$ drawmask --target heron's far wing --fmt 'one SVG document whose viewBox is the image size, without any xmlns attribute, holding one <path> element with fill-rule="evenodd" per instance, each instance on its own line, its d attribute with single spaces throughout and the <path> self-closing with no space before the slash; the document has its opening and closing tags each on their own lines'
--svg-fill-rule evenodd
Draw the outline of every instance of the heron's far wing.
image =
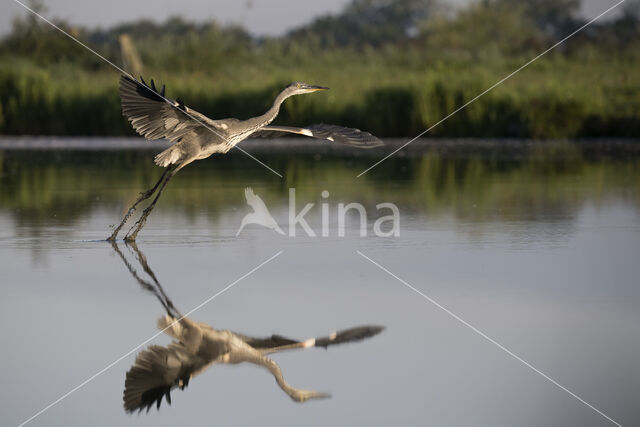
<svg viewBox="0 0 640 427">
<path fill-rule="evenodd" d="M 153 345 L 138 354 L 134 364 L 126 374 L 125 389 L 123 395 L 124 407 L 127 412 L 141 411 L 146 408 L 147 412 L 155 404 L 158 410 L 164 397 L 167 403 L 171 405 L 170 391 L 175 387 L 185 388 L 198 365 L 197 360 L 183 348 L 181 344 L 175 342 L 166 347 Z"/>
<path fill-rule="evenodd" d="M 235 335 L 241 339 L 246 343 L 252 347 L 256 349 L 262 349 L 278 347 L 286 345 L 295 344 L 301 341 L 291 339 L 275 334 L 268 337 L 253 337 L 240 334 L 234 332 Z"/>
<path fill-rule="evenodd" d="M 128 119 L 139 134 L 150 140 L 165 138 L 172 142 L 176 142 L 184 138 L 195 137 L 209 132 L 216 133 L 221 133 L 228 127 L 221 121 L 215 121 L 196 111 L 189 108 L 180 100 L 172 100 L 164 96 L 165 87 L 157 91 L 153 79 L 148 86 L 144 80 L 140 82 L 125 75 L 121 75 L 120 82 L 120 92 L 123 113 Z"/>
<path fill-rule="evenodd" d="M 257 349 L 266 349 L 292 345 L 293 344 L 304 344 L 303 347 L 321 347 L 326 349 L 329 346 L 360 341 L 374 336 L 380 333 L 385 329 L 383 326 L 371 325 L 365 325 L 337 331 L 327 336 L 302 341 L 300 340 L 295 340 L 278 335 L 274 335 L 264 338 L 252 337 L 236 333 L 234 333 L 246 343 Z"/>
<path fill-rule="evenodd" d="M 320 139 L 324 139 L 335 142 L 360 148 L 372 148 L 384 145 L 382 141 L 370 133 L 354 128 L 350 128 L 341 126 L 324 124 L 316 124 L 304 128 L 281 126 L 265 126 L 259 131 L 255 132 L 252 136 L 265 137 L 271 137 L 280 133 L 290 133 L 302 135 Z"/>
</svg>

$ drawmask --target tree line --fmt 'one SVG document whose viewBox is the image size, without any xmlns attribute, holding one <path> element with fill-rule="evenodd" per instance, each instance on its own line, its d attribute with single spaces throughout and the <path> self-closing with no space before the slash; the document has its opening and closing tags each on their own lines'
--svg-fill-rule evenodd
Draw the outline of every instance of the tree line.
<svg viewBox="0 0 640 427">
<path fill-rule="evenodd" d="M 384 136 L 408 136 L 432 123 L 586 22 L 580 14 L 580 0 L 478 0 L 457 9 L 436 0 L 352 0 L 341 13 L 322 16 L 280 37 L 260 37 L 237 25 L 224 26 L 214 21 L 196 23 L 174 16 L 161 23 L 143 19 L 103 29 L 85 28 L 58 19 L 55 23 L 117 64 L 127 63 L 122 38 L 126 34 L 145 74 L 167 84 L 170 96 L 179 96 L 204 113 L 219 117 L 252 115 L 269 105 L 271 97 L 291 80 L 308 80 L 333 86 L 341 96 L 310 97 L 286 103 L 282 122 L 331 120 L 376 131 Z M 432 133 L 436 136 L 503 136 L 530 137 L 635 136 L 639 134 L 640 79 L 633 73 L 640 61 L 640 0 L 628 0 L 610 17 L 594 23 L 527 70 L 459 116 L 452 124 Z M 120 116 L 115 78 L 109 65 L 31 14 L 14 19 L 12 31 L 0 40 L 0 133 L 128 135 L 131 131 Z M 36 0 L 31 6 L 49 15 Z"/>
</svg>

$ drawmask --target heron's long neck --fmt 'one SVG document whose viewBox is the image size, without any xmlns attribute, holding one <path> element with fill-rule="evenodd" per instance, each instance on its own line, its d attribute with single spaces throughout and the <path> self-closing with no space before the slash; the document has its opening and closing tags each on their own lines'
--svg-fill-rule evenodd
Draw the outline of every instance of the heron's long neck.
<svg viewBox="0 0 640 427">
<path fill-rule="evenodd" d="M 267 112 L 262 115 L 255 118 L 257 123 L 260 127 L 265 126 L 269 124 L 276 118 L 279 113 L 280 106 L 290 95 L 286 89 L 277 96 L 271 108 Z"/>
</svg>

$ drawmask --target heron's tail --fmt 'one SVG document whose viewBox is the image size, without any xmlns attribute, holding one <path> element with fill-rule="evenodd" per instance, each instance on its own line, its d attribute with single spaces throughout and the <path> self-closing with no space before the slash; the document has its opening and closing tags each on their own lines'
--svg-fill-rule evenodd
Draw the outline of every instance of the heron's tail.
<svg viewBox="0 0 640 427">
<path fill-rule="evenodd" d="M 174 164 L 179 161 L 182 155 L 181 150 L 175 145 L 163 151 L 157 155 L 154 159 L 155 164 L 162 167 L 166 167 L 170 165 Z"/>
</svg>

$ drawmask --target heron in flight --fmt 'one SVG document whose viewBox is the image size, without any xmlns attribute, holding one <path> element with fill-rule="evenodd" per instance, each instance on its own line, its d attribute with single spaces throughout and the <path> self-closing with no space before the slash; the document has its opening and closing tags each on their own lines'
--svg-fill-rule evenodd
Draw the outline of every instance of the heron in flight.
<svg viewBox="0 0 640 427">
<path fill-rule="evenodd" d="M 154 294 L 161 303 L 167 314 L 159 319 L 157 323 L 158 328 L 174 340 L 167 346 L 151 345 L 137 355 L 135 362 L 126 374 L 123 398 L 125 411 L 130 413 L 144 409 L 148 412 L 153 405 L 159 409 L 164 398 L 171 405 L 171 391 L 177 388 L 184 390 L 192 378 L 217 363 L 229 364 L 250 363 L 263 367 L 272 374 L 280 388 L 293 400 L 297 402 L 331 397 L 327 393 L 296 388 L 287 383 L 278 364 L 266 355 L 283 351 L 315 347 L 325 348 L 339 344 L 359 341 L 378 334 L 385 328 L 380 326 L 361 326 L 335 332 L 327 336 L 302 340 L 296 340 L 277 335 L 266 337 L 252 337 L 226 330 L 215 329 L 208 324 L 196 322 L 180 313 L 164 291 L 144 256 L 132 241 L 126 245 L 134 251 L 139 262 L 152 281 L 142 278 L 120 250 L 116 243 L 112 242 L 113 247 L 138 283 L 146 290 Z"/>
<path fill-rule="evenodd" d="M 174 144 L 160 153 L 154 159 L 156 164 L 165 169 L 157 183 L 147 191 L 142 192 L 125 214 L 121 222 L 106 240 L 114 241 L 123 226 L 139 204 L 157 192 L 155 198 L 144 210 L 138 220 L 125 236 L 125 241 L 134 241 L 142 228 L 168 182 L 178 171 L 193 161 L 207 158 L 215 153 L 226 153 L 237 144 L 250 136 L 271 135 L 275 133 L 290 133 L 323 139 L 360 148 L 370 148 L 383 145 L 379 139 L 367 132 L 335 125 L 318 124 L 303 128 L 269 125 L 278 115 L 282 103 L 289 97 L 329 89 L 325 87 L 298 82 L 291 83 L 276 97 L 271 108 L 262 115 L 245 120 L 231 118 L 214 120 L 188 107 L 179 99 L 173 100 L 164 96 L 165 85 L 158 91 L 152 79 L 149 86 L 142 78 L 138 81 L 126 75 L 120 75 L 120 92 L 123 112 L 137 132 L 148 140 L 167 139 Z"/>
</svg>

